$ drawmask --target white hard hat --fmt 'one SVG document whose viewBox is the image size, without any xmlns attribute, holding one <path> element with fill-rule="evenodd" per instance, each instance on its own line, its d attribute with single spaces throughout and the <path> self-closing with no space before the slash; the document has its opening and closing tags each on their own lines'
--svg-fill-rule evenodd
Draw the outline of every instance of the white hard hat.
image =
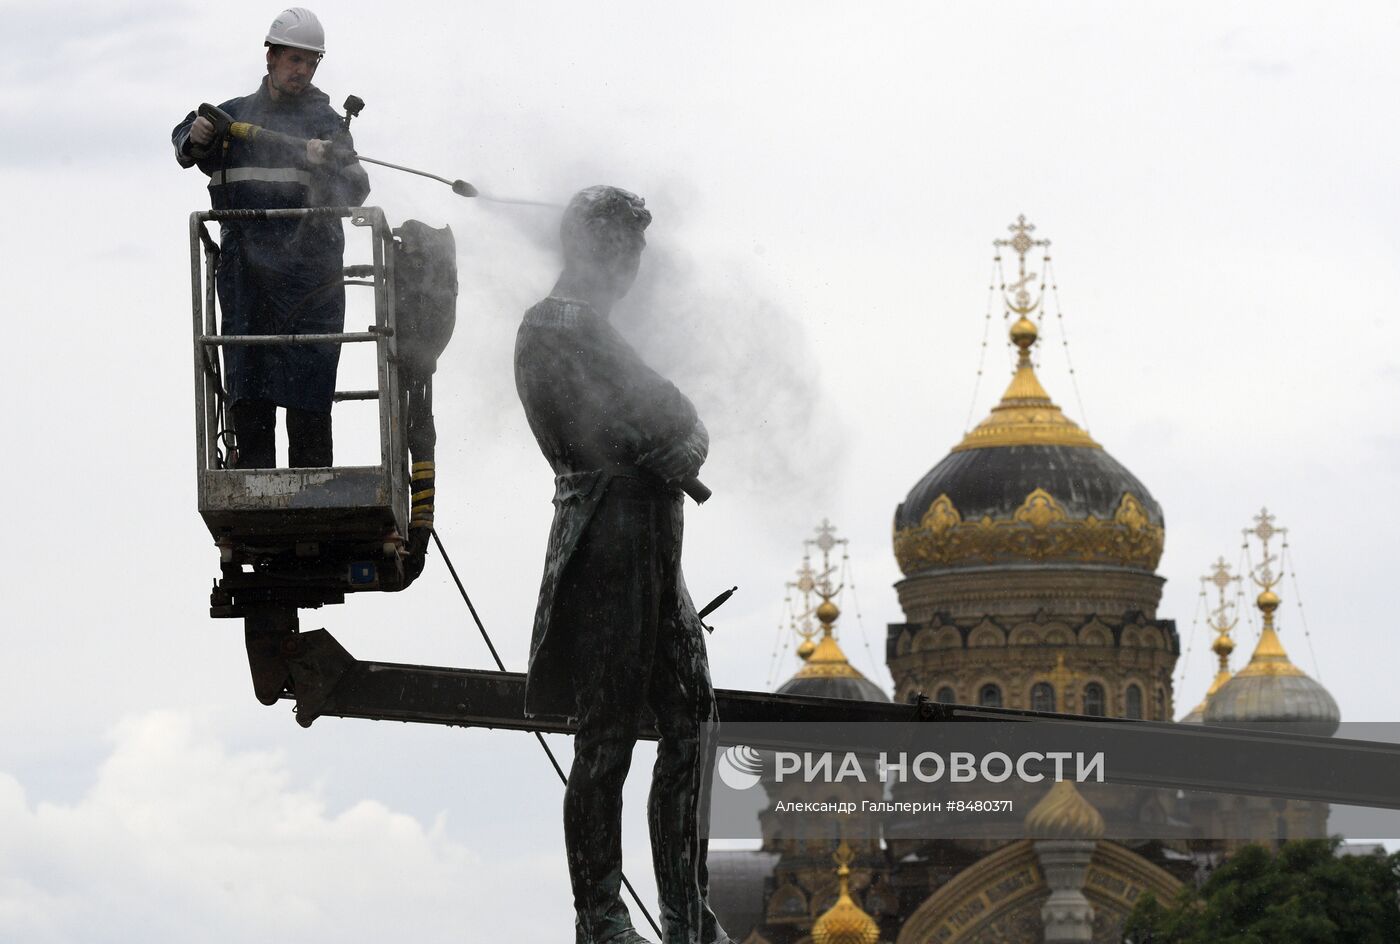
<svg viewBox="0 0 1400 944">
<path fill-rule="evenodd" d="M 324 30 L 319 20 L 313 12 L 306 8 L 294 7 L 285 10 L 274 19 L 265 40 L 265 45 L 272 46 L 277 45 L 288 46 L 324 54 L 325 50 Z"/>
</svg>

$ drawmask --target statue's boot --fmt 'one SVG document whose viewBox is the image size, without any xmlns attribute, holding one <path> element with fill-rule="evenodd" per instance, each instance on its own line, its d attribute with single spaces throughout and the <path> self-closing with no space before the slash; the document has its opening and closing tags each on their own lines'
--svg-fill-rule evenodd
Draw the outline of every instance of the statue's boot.
<svg viewBox="0 0 1400 944">
<path fill-rule="evenodd" d="M 628 911 L 614 891 L 616 885 L 606 880 L 588 889 L 584 895 L 575 898 L 576 910 L 576 944 L 652 944 L 636 932 Z M 620 876 L 619 872 L 609 873 L 607 877 Z"/>
<path fill-rule="evenodd" d="M 655 943 L 644 937 L 633 928 L 628 928 L 616 935 L 607 939 L 606 944 L 653 944 Z"/>
</svg>

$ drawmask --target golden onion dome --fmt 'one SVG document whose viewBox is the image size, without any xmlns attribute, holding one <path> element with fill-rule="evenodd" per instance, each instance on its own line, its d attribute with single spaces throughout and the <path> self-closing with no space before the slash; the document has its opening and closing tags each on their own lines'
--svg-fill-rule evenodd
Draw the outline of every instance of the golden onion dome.
<svg viewBox="0 0 1400 944">
<path fill-rule="evenodd" d="M 812 929 L 813 944 L 876 944 L 879 938 L 879 927 L 872 917 L 860 908 L 851 897 L 849 891 L 850 862 L 854 860 L 854 853 L 843 839 L 835 856 L 838 866 L 839 895 L 835 904 L 818 918 Z"/>
<path fill-rule="evenodd" d="M 1036 325 L 1023 316 L 1010 328 L 1011 339 L 1019 350 L 1017 369 L 998 406 L 917 483 L 895 512 L 893 548 L 905 576 L 933 569 L 1020 562 L 1118 565 L 1152 573 L 1161 557 L 1165 535 L 1162 511 L 1145 486 L 1057 407 L 1037 378 L 1029 350 L 1037 341 Z"/>
<path fill-rule="evenodd" d="M 1306 733 L 1329 735 L 1334 733 L 1340 721 L 1340 710 L 1330 692 L 1291 662 L 1272 626 L 1264 630 L 1249 664 L 1239 671 L 1210 698 L 1204 716 L 1206 723 L 1225 724 L 1240 722 L 1276 724 Z"/>
<path fill-rule="evenodd" d="M 831 632 L 828 623 L 819 641 L 813 644 L 809 639 L 799 647 L 798 654 L 804 658 L 804 664 L 794 676 L 776 690 L 780 693 L 889 702 L 889 698 L 881 688 L 853 667 Z M 803 652 L 809 645 L 810 649 L 804 657 Z"/>
<path fill-rule="evenodd" d="M 1104 836 L 1105 821 L 1097 809 L 1084 798 L 1070 780 L 1059 780 L 1027 815 L 1026 826 L 1030 838 L 1044 840 L 1098 840 Z"/>
<path fill-rule="evenodd" d="M 888 702 L 889 698 L 878 686 L 853 667 L 835 637 L 835 623 L 840 614 L 840 608 L 827 596 L 823 596 L 822 602 L 815 608 L 815 614 L 821 625 L 821 635 L 815 643 L 808 638 L 798 647 L 797 654 L 805 662 L 794 676 L 776 690 L 780 693 Z"/>
<path fill-rule="evenodd" d="M 1274 614 L 1280 603 L 1280 597 L 1269 587 L 1259 594 L 1257 604 L 1263 615 L 1263 628 L 1250 662 L 1209 697 L 1204 716 L 1206 723 L 1229 724 L 1238 722 L 1265 723 L 1312 734 L 1332 735 L 1340 722 L 1340 711 L 1335 700 L 1327 689 L 1293 664 L 1282 644 L 1274 625 Z"/>
</svg>

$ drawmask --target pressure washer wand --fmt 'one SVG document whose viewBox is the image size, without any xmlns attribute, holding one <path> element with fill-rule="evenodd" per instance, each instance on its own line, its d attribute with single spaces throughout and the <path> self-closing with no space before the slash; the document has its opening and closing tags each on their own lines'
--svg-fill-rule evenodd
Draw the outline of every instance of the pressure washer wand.
<svg viewBox="0 0 1400 944">
<path fill-rule="evenodd" d="M 424 171 L 356 154 L 356 158 L 361 161 L 433 179 L 449 185 L 455 193 L 464 197 L 474 197 L 484 201 L 501 204 L 533 206 L 555 209 L 563 209 L 562 205 L 550 202 L 525 199 L 498 197 L 483 194 L 473 185 L 461 179 L 453 180 Z"/>
<path fill-rule="evenodd" d="M 368 157 L 362 154 L 355 154 L 357 160 L 436 180 L 448 185 L 456 193 L 464 197 L 479 197 L 479 191 L 471 184 L 461 179 L 451 180 L 441 176 L 424 171 Z"/>
</svg>

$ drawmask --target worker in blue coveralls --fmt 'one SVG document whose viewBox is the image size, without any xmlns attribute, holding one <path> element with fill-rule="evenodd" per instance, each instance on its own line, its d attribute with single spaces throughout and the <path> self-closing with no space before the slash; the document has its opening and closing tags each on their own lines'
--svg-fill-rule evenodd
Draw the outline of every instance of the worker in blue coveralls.
<svg viewBox="0 0 1400 944">
<path fill-rule="evenodd" d="M 192 111 L 172 132 L 176 158 L 182 167 L 198 166 L 208 176 L 213 209 L 261 209 L 361 205 L 370 190 L 367 175 L 357 161 L 342 163 L 334 155 L 352 153 L 352 144 L 327 95 L 310 82 L 325 51 L 324 31 L 314 12 L 298 7 L 279 13 L 265 37 L 267 75 L 254 93 L 224 102 L 220 107 L 234 119 L 307 141 L 304 149 L 241 139 L 216 142 L 214 124 Z M 345 304 L 343 277 L 344 232 L 339 217 L 309 217 L 298 219 L 222 223 L 216 280 L 224 335 L 318 334 L 343 332 Z M 290 467 L 325 467 L 333 464 L 331 412 L 340 347 L 337 343 L 304 345 L 228 346 L 223 349 L 223 376 L 235 446 L 232 465 L 238 468 L 267 468 L 275 466 L 276 407 L 285 407 Z"/>
</svg>

